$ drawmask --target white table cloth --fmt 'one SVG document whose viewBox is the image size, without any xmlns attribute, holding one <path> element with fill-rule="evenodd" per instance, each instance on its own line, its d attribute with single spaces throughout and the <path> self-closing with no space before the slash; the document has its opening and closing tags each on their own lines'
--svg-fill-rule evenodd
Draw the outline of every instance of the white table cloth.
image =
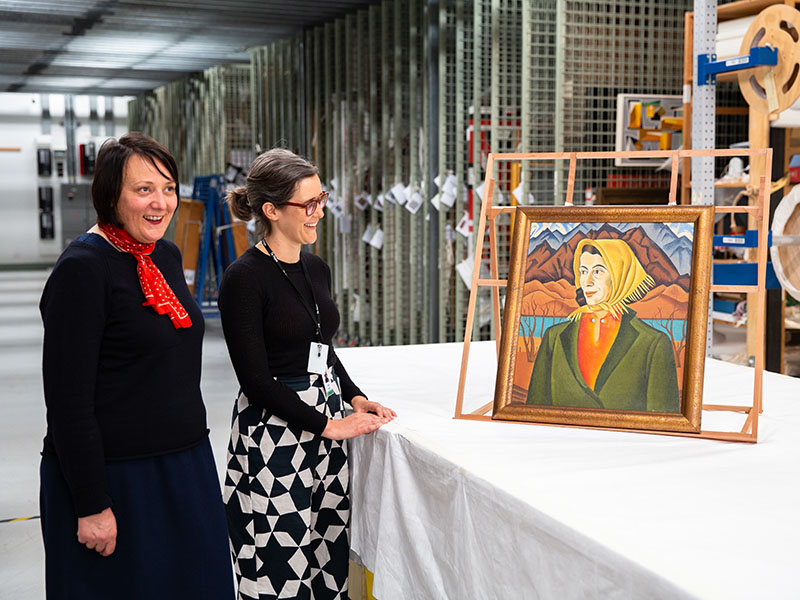
<svg viewBox="0 0 800 600">
<path fill-rule="evenodd" d="M 373 593 L 377 599 L 606 598 L 800 598 L 800 380 L 767 373 L 758 444 L 732 443 L 654 435 L 453 419 L 462 344 L 433 345 L 336 350 L 356 383 L 372 398 L 396 409 L 399 418 L 378 431 L 351 441 L 352 495 L 352 549 L 375 575 Z M 712 360 L 706 364 L 706 403 L 751 403 L 753 370 Z M 473 343 L 464 412 L 472 410 L 492 399 L 496 367 L 494 342 Z M 704 428 L 739 430 L 743 415 L 703 412 Z"/>
</svg>

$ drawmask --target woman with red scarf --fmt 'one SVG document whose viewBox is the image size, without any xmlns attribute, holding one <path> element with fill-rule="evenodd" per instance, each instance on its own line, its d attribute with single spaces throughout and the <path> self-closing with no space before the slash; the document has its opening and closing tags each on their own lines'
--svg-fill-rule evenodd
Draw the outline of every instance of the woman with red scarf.
<svg viewBox="0 0 800 600">
<path fill-rule="evenodd" d="M 178 167 L 167 149 L 146 134 L 130 133 L 117 140 L 108 140 L 99 151 L 91 192 L 98 224 L 71 242 L 59 258 L 45 286 L 40 305 L 44 328 L 43 372 L 47 422 L 41 466 L 41 516 L 46 559 L 47 599 L 186 598 L 216 600 L 234 597 L 223 504 L 210 444 L 200 384 L 203 318 L 185 283 L 179 249 L 162 238 L 178 204 Z"/>
</svg>

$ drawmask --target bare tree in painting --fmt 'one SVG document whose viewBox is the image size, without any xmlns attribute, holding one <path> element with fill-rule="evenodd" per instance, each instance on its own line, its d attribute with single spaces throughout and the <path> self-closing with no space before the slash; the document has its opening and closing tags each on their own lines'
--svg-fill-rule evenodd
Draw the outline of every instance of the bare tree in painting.
<svg viewBox="0 0 800 600">
<path fill-rule="evenodd" d="M 679 339 L 676 339 L 674 326 L 675 320 L 681 315 L 676 307 L 668 317 L 665 317 L 660 306 L 656 312 L 653 322 L 659 329 L 667 334 L 670 340 L 674 356 L 676 368 L 680 370 L 682 366 L 685 347 L 686 344 L 687 322 L 686 318 L 682 319 L 682 329 Z"/>
<path fill-rule="evenodd" d="M 688 331 L 688 319 L 685 314 L 681 320 L 682 323 L 680 340 L 678 340 L 676 347 L 674 342 L 673 346 L 675 349 L 675 357 L 676 367 L 680 370 L 683 366 L 683 361 L 685 354 L 686 342 Z M 671 316 L 673 320 L 680 316 L 677 307 L 673 312 Z"/>
<path fill-rule="evenodd" d="M 522 339 L 525 349 L 526 355 L 529 361 L 533 362 L 535 354 L 535 344 L 533 334 L 535 332 L 537 319 L 536 311 L 537 305 L 532 295 L 531 295 L 526 302 L 523 302 L 521 312 L 522 316 L 529 317 L 524 320 L 520 319 L 523 334 Z"/>
</svg>

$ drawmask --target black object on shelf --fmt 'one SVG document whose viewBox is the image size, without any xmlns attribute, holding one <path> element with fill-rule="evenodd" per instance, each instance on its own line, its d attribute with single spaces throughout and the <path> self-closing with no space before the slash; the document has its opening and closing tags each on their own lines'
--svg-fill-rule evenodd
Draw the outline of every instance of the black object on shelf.
<svg viewBox="0 0 800 600">
<path fill-rule="evenodd" d="M 37 151 L 37 168 L 38 176 L 43 177 L 47 177 L 52 175 L 52 151 L 48 148 L 39 148 Z"/>
</svg>

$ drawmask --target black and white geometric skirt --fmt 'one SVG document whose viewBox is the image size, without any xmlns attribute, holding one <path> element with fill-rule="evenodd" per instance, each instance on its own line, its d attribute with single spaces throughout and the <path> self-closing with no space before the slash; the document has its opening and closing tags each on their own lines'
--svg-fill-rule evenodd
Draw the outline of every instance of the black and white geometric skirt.
<svg viewBox="0 0 800 600">
<path fill-rule="evenodd" d="M 257 600 L 292 598 L 313 600 L 346 599 L 349 556 L 349 473 L 345 441 L 330 440 L 288 425 L 285 421 L 249 404 L 247 398 L 241 393 L 234 408 L 226 477 L 223 491 L 240 600 Z M 321 376 L 311 375 L 279 380 L 298 393 L 300 398 L 330 418 L 344 418 L 344 406 L 338 393 L 326 398 Z"/>
</svg>

